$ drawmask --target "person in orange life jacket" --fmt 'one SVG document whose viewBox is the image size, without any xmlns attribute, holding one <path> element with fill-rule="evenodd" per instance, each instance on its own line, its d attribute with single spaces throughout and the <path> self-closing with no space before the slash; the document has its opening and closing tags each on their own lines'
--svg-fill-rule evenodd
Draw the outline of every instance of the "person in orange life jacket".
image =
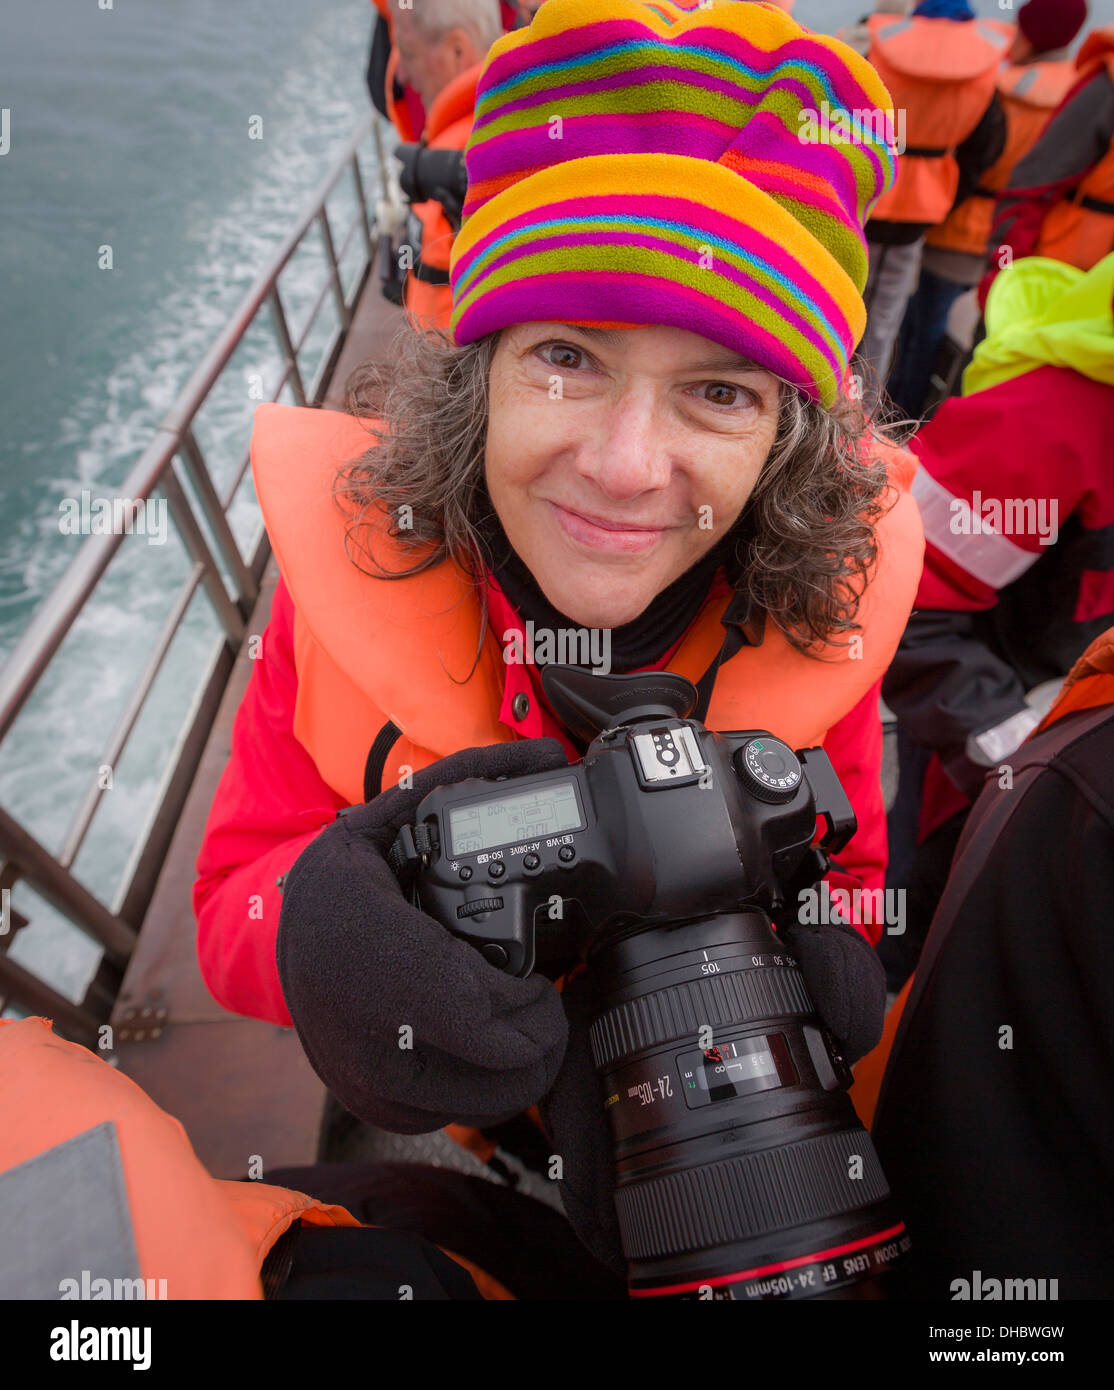
<svg viewBox="0 0 1114 1390">
<path fill-rule="evenodd" d="M 483 1126 L 538 1102 L 559 1080 L 568 1029 L 560 997 L 543 978 L 510 979 L 403 900 L 384 855 L 430 786 L 558 766 L 582 751 L 546 705 L 537 669 L 512 655 L 526 627 L 608 637 L 611 670 L 675 669 L 701 685 L 701 716 L 714 729 L 767 727 L 797 746 L 825 743 L 860 819 L 834 881 L 873 889 L 885 864 L 877 691 L 911 606 L 923 548 L 906 455 L 867 435 L 861 409 L 843 393 L 849 355 L 863 326 L 864 215 L 894 171 L 887 144 L 866 131 L 862 148 L 802 144 L 784 118 L 782 70 L 807 53 L 818 84 L 838 80 L 860 106 L 888 101 L 874 70 L 836 40 L 811 35 L 772 7 L 722 0 L 712 6 L 547 0 L 530 26 L 496 43 L 478 84 L 477 127 L 468 151 L 469 201 L 453 252 L 454 342 L 407 334 L 398 359 L 356 405 L 372 422 L 274 406 L 256 414 L 253 472 L 282 578 L 199 859 L 195 894 L 202 974 L 226 1008 L 295 1025 L 319 1075 L 353 1114 L 400 1130 L 428 1130 L 454 1121 Z M 829 1025 L 853 1054 L 881 1027 L 878 923 L 816 928 L 784 922 Z M 740 127 L 736 88 L 710 73 L 751 71 L 759 61 L 766 75 Z M 618 41 L 640 52 L 619 85 L 607 63 Z M 673 77 L 639 100 L 647 62 Z M 549 62 L 557 50 L 577 73 L 570 92 Z M 550 139 L 551 116 L 566 109 L 563 141 Z M 566 1187 L 594 1167 L 566 1162 Z M 339 808 L 368 801 L 324 829 Z"/>
<path fill-rule="evenodd" d="M 1089 34 L 1075 57 L 1077 81 L 1027 156 L 1014 169 L 1009 186 L 999 194 L 991 237 L 991 264 L 978 289 L 983 304 L 995 277 L 1004 266 L 1031 255 L 1054 258 L 1087 271 L 1114 249 L 1114 25 Z"/>
<path fill-rule="evenodd" d="M 887 384 L 887 393 L 900 413 L 914 419 L 921 415 L 939 350 L 946 336 L 948 313 L 957 298 L 978 284 L 986 269 L 996 191 L 1006 186 L 1015 167 L 1036 142 L 1052 114 L 1078 76 L 1066 52 L 1087 19 L 1087 0 L 1028 0 L 1018 11 L 1017 28 L 1007 55 L 1008 65 L 998 74 L 999 97 L 1006 116 L 1007 138 L 1000 158 L 985 172 L 976 192 L 958 204 L 945 221 L 927 232 L 917 290 L 909 301 L 899 335 L 897 356 Z"/>
<path fill-rule="evenodd" d="M 907 1296 L 949 1300 L 980 1279 L 983 1299 L 1002 1296 L 1002 1280 L 1048 1281 L 1034 1296 L 1062 1300 L 1114 1298 L 1111 1238 L 1114 1228 L 1114 1144 L 1108 1102 L 1114 1086 L 1114 974 L 1110 969 L 1110 906 L 1114 891 L 1114 630 L 1110 627 L 1087 648 L 1042 724 L 1015 753 L 1010 785 L 991 779 L 971 810 L 915 976 L 882 1084 L 872 1135 L 913 1240 Z"/>
<path fill-rule="evenodd" d="M 921 463 L 912 489 L 921 507 L 927 542 L 925 569 L 913 615 L 882 689 L 899 722 L 900 788 L 890 819 L 891 851 L 889 886 L 908 889 L 905 934 L 887 939 L 882 950 L 895 988 L 913 970 L 966 815 L 985 777 L 998 775 L 1040 717 L 1041 705 L 1089 642 L 1114 619 L 1114 482 L 1109 463 L 1114 417 L 1114 257 L 1113 253 L 1088 273 L 1044 257 L 1017 261 L 995 281 L 987 306 L 987 332 L 963 381 L 967 395 L 947 401 L 910 445 Z"/>
<path fill-rule="evenodd" d="M 463 150 L 471 132 L 475 84 L 484 55 L 503 31 L 503 19 L 498 0 L 424 0 L 424 4 L 394 13 L 391 35 L 398 59 L 395 75 L 400 83 L 417 91 L 426 115 L 419 143 L 434 149 Z M 448 275 L 449 257 L 460 209 L 432 198 L 412 205 L 410 211 L 420 230 L 419 244 L 409 246 L 410 257 L 403 287 L 403 300 L 413 327 L 419 330 L 448 330 L 452 306 Z"/>
<path fill-rule="evenodd" d="M 985 170 L 1000 156 L 1005 143 L 1005 118 L 995 90 L 995 76 L 1006 42 L 1004 26 L 978 19 L 965 0 L 921 0 L 908 19 L 876 14 L 867 21 L 873 39 L 869 56 L 891 92 L 897 112 L 906 116 L 905 141 L 895 185 L 877 204 L 865 229 L 871 257 L 866 293 L 867 328 L 857 356 L 869 379 L 868 400 L 876 399 L 875 382 L 884 384 L 908 299 L 916 287 L 925 232 L 974 191 Z"/>
<path fill-rule="evenodd" d="M 426 109 L 417 87 L 399 78 L 399 54 L 393 43 L 393 17 L 400 9 L 397 0 L 371 0 L 377 12 L 374 22 L 366 76 L 369 94 L 373 107 L 394 125 L 401 139 L 408 142 L 419 139 L 426 120 Z M 511 0 L 499 0 L 502 30 L 511 30 L 523 22 L 520 13 Z"/>
<path fill-rule="evenodd" d="M 506 1288 L 465 1257 L 443 1251 L 414 1233 L 365 1227 L 345 1208 L 269 1182 L 216 1180 L 200 1164 L 181 1125 L 104 1057 L 54 1035 L 49 1019 L 0 1020 L 0 1300 L 112 1299 L 243 1300 L 333 1297 L 399 1299 L 399 1284 L 407 1283 L 420 1299 L 510 1298 Z M 313 1181 L 328 1181 L 327 1168 L 301 1171 Z M 375 1169 L 363 1173 L 365 1190 L 375 1190 Z"/>
</svg>

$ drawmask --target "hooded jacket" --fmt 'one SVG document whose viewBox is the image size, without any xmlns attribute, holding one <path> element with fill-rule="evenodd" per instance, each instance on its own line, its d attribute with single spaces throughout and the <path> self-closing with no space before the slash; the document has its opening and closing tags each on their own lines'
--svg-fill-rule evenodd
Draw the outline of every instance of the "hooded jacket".
<svg viewBox="0 0 1114 1390">
<path fill-rule="evenodd" d="M 1040 718 L 1026 704 L 1026 693 L 1048 681 L 1062 679 L 1079 655 L 1114 618 L 1114 480 L 1109 461 L 1114 419 L 1114 260 L 1112 254 L 1089 272 L 1039 257 L 1017 262 L 995 280 L 987 306 L 987 334 L 964 378 L 965 396 L 947 401 L 911 444 L 921 466 L 912 485 L 924 520 L 927 559 L 914 614 L 883 686 L 886 701 L 916 741 L 937 754 L 947 778 L 929 769 L 921 839 L 969 802 L 987 772 L 1003 763 Z"/>
</svg>

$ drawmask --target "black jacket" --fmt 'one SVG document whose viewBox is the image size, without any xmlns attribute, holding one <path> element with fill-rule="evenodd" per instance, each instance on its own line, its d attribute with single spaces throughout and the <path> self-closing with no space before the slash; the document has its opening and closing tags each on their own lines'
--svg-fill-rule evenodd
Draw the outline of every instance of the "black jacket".
<svg viewBox="0 0 1114 1390">
<path fill-rule="evenodd" d="M 949 1300 L 956 1279 L 1045 1279 L 1045 1297 L 1114 1299 L 1114 1126 L 1110 1122 L 1114 1064 L 1114 706 L 1071 714 L 1028 742 L 1015 756 L 1012 788 L 990 781 L 971 812 L 922 957 L 884 1081 L 874 1128 L 874 1140 L 914 1242 L 911 1295 Z"/>
</svg>

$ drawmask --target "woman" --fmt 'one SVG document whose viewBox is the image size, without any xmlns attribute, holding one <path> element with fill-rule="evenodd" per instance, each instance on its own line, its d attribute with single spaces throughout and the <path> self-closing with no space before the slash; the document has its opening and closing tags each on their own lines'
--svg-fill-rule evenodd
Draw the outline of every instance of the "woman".
<svg viewBox="0 0 1114 1390">
<path fill-rule="evenodd" d="M 885 860 L 877 689 L 912 606 L 923 544 L 904 457 L 865 440 L 861 410 L 842 393 L 849 356 L 863 329 L 864 218 L 893 176 L 892 154 L 866 130 L 861 144 L 799 138 L 823 100 L 857 110 L 890 104 L 872 68 L 838 41 L 811 35 L 775 8 L 734 2 L 641 5 L 633 0 L 548 0 L 531 24 L 495 44 L 479 83 L 464 220 L 452 257 L 454 345 L 413 338 L 387 382 L 367 381 L 357 404 L 379 424 L 272 405 L 258 412 L 253 448 L 256 483 L 283 579 L 200 857 L 196 902 L 203 974 L 227 1008 L 297 1026 L 312 1062 L 347 1108 L 376 1123 L 414 1132 L 456 1120 L 476 1125 L 522 1111 L 552 1088 L 568 1034 L 559 998 L 544 979 L 512 980 L 403 901 L 384 856 L 426 789 L 472 776 L 512 775 L 560 765 L 579 750 L 545 704 L 536 667 L 514 661 L 513 632 L 591 630 L 613 671 L 668 667 L 699 683 L 709 728 L 767 728 L 797 747 L 824 742 L 855 804 L 861 827 L 842 867 L 866 888 L 880 885 Z M 854 1054 L 880 1027 L 880 973 L 862 932 L 800 928 L 793 946 L 832 1029 Z M 342 806 L 369 802 L 320 833 Z"/>
</svg>

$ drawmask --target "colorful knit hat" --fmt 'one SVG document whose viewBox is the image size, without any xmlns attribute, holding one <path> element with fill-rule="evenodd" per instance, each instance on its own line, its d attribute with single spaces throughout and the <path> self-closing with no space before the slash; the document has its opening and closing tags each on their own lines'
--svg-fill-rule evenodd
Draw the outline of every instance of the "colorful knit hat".
<svg viewBox="0 0 1114 1390">
<path fill-rule="evenodd" d="M 478 84 L 474 128 L 467 150 L 468 195 L 451 259 L 454 339 L 461 345 L 520 322 L 559 321 L 609 328 L 659 324 L 684 328 L 736 350 L 830 407 L 866 323 L 862 295 L 868 263 L 862 228 L 874 204 L 894 181 L 892 101 L 872 66 L 842 42 L 807 31 L 775 6 L 734 0 L 546 0 L 529 27 L 506 35 L 492 46 Z"/>
</svg>

